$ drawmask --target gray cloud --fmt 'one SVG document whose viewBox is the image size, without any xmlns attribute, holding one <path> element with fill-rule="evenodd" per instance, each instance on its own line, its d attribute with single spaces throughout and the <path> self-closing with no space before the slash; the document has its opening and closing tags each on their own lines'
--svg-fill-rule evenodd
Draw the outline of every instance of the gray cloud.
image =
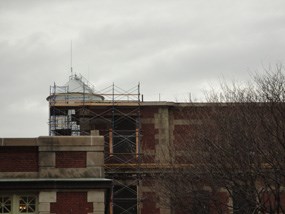
<svg viewBox="0 0 285 214">
<path fill-rule="evenodd" d="M 263 70 L 259 68 L 270 63 L 284 62 L 285 34 L 285 17 L 284 8 L 285 4 L 283 0 L 268 1 L 264 0 L 241 1 L 211 0 L 194 1 L 184 0 L 173 1 L 169 0 L 142 1 L 126 0 L 85 1 L 73 0 L 53 1 L 17 0 L 12 1 L 4 0 L 0 2 L 0 69 L 1 73 L 0 84 L 1 109 L 0 114 L 1 121 L 0 136 L 35 136 L 48 134 L 47 124 L 48 120 L 48 104 L 45 99 L 49 93 L 49 86 L 55 82 L 60 85 L 65 84 L 70 74 L 70 41 L 73 40 L 73 66 L 75 71 L 84 75 L 99 89 L 105 88 L 114 82 L 122 88 L 130 88 L 140 82 L 146 100 L 158 99 L 158 94 L 161 94 L 162 99 L 184 101 L 188 98 L 190 91 L 192 96 L 200 98 L 202 94 L 201 90 L 206 88 L 208 84 L 216 84 L 222 76 L 226 79 L 248 80 L 250 72 Z"/>
</svg>

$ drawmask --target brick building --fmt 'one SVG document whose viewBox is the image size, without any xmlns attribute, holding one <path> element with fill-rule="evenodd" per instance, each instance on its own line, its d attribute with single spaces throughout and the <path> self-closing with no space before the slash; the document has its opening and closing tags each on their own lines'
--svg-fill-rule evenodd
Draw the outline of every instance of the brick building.
<svg viewBox="0 0 285 214">
<path fill-rule="evenodd" d="M 147 214 L 151 213 L 160 214 L 168 214 L 179 213 L 162 206 L 157 199 L 158 195 L 152 184 L 161 182 L 151 180 L 151 174 L 173 167 L 173 163 L 179 164 L 175 167 L 189 166 L 189 163 L 181 163 L 179 160 L 181 152 L 172 153 L 171 149 L 177 146 L 185 139 L 192 139 L 200 122 L 202 113 L 213 110 L 213 104 L 202 103 L 144 102 L 138 86 L 125 90 L 113 85 L 101 91 L 94 91 L 93 86 L 81 76 L 72 75 L 67 83 L 63 86 L 54 85 L 50 87 L 50 94 L 47 98 L 49 105 L 49 137 L 41 137 L 33 139 L 2 139 L 0 150 L 0 213 L 38 213 L 42 214 L 55 213 L 59 214 L 70 213 L 82 213 Z M 221 189 L 215 195 L 223 200 L 222 213 L 232 213 L 227 207 L 233 207 L 233 201 L 229 200 L 228 192 Z M 217 213 L 210 204 L 202 213 Z M 202 193 L 208 195 L 209 189 L 206 185 Z"/>
<path fill-rule="evenodd" d="M 104 142 L 102 137 L 93 135 L 90 137 L 83 136 L 77 137 L 64 137 L 58 136 L 54 137 L 24 138 L 2 138 L 0 150 L 0 213 L 37 213 L 41 214 L 54 213 L 66 214 L 73 213 L 97 213 L 109 213 L 109 202 L 112 185 L 112 181 L 105 178 L 103 165 L 104 159 Z"/>
<path fill-rule="evenodd" d="M 147 181 L 148 175 L 158 168 L 162 166 L 167 167 L 173 157 L 171 157 L 169 149 L 178 142 L 185 131 L 185 127 L 190 128 L 194 128 L 197 123 L 197 119 L 193 113 L 191 120 L 182 115 L 186 112 L 194 112 L 197 108 L 202 109 L 208 105 L 204 104 L 177 103 L 169 102 L 149 102 L 143 101 L 143 97 L 140 93 L 140 85 L 136 86 L 128 90 L 124 90 L 114 85 L 107 88 L 102 91 L 94 91 L 92 85 L 81 76 L 73 75 L 67 84 L 63 86 L 52 85 L 50 89 L 50 95 L 47 99 L 50 107 L 50 136 L 64 135 L 77 136 L 90 135 L 93 129 L 99 131 L 100 136 L 104 137 L 105 144 L 104 149 L 104 167 L 107 178 L 113 180 L 114 187 L 110 205 L 110 211 L 116 214 L 123 213 L 139 213 L 143 214 L 154 213 L 167 214 L 171 211 L 164 208 L 159 205 L 155 199 L 156 195 L 154 191 Z"/>
<path fill-rule="evenodd" d="M 140 85 L 124 90 L 113 84 L 101 91 L 95 91 L 92 85 L 82 76 L 72 75 L 67 83 L 63 86 L 54 85 L 50 87 L 50 94 L 48 98 L 50 111 L 49 132 L 51 136 L 65 135 L 78 136 L 90 135 L 93 129 L 99 131 L 99 135 L 104 137 L 104 167 L 106 178 L 111 179 L 114 185 L 110 205 L 110 212 L 116 214 L 122 213 L 126 214 L 135 213 L 143 214 L 154 213 L 161 214 L 180 213 L 164 207 L 157 201 L 159 188 L 155 190 L 153 184 L 159 187 L 159 180 L 151 180 L 151 175 L 173 168 L 191 167 L 191 162 L 182 160 L 184 149 L 180 146 L 186 139 L 186 143 L 194 142 L 197 129 L 201 123 L 201 115 L 214 109 L 215 105 L 208 103 L 192 103 L 156 102 L 144 101 L 140 91 Z M 234 208 L 239 213 L 243 213 L 239 206 L 246 202 L 242 193 L 235 193 L 239 197 L 229 197 L 232 192 L 219 187 L 215 193 L 214 197 L 220 204 L 214 206 L 209 203 L 203 202 L 203 210 L 199 213 L 217 213 L 215 209 L 220 208 L 220 213 L 232 213 Z M 273 203 L 266 194 L 272 194 L 270 190 L 265 194 L 258 186 L 265 210 L 275 209 L 273 205 L 269 209 L 267 205 Z M 206 196 L 206 202 L 211 194 L 211 188 L 203 183 L 201 190 L 198 194 Z M 219 107 L 223 113 L 229 112 L 231 108 Z M 282 187 L 278 193 L 278 197 L 284 198 Z M 200 201 L 196 204 L 192 201 L 193 208 L 201 206 Z M 267 180 L 269 189 L 272 182 Z M 199 150 L 197 146 L 193 153 Z M 190 199 L 184 201 L 189 204 Z M 167 201 L 172 199 L 168 198 L 163 199 Z"/>
</svg>

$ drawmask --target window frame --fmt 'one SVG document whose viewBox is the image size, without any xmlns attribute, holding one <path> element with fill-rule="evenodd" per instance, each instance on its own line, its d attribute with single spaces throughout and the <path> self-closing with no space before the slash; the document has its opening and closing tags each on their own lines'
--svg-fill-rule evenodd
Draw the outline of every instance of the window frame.
<svg viewBox="0 0 285 214">
<path fill-rule="evenodd" d="M 38 194 L 32 193 L 0 193 L 0 204 L 2 200 L 2 198 L 9 197 L 11 202 L 10 206 L 11 208 L 9 212 L 3 212 L 3 211 L 0 207 L 0 214 L 23 214 L 21 213 L 29 214 L 37 214 L 38 212 Z M 27 197 L 34 197 L 34 203 L 32 204 L 34 207 L 34 211 L 32 212 L 28 212 L 28 210 L 24 211 L 21 211 L 20 208 L 21 203 L 20 203 L 23 198 Z M 29 205 L 29 203 L 26 204 Z M 24 202 L 25 204 L 25 199 Z"/>
</svg>

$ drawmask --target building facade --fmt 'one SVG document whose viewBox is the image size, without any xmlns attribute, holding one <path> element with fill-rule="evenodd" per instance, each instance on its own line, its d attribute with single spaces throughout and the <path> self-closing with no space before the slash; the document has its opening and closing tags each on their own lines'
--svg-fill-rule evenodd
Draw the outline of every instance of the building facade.
<svg viewBox="0 0 285 214">
<path fill-rule="evenodd" d="M 187 155 L 191 152 L 191 157 L 196 156 L 198 161 L 204 158 L 205 153 L 199 154 L 199 144 L 191 150 L 191 146 L 195 144 L 198 130 L 209 128 L 210 123 L 206 122 L 202 126 L 202 120 L 209 121 L 207 117 L 217 108 L 223 114 L 230 111 L 230 105 L 222 105 L 218 106 L 212 103 L 192 103 L 156 102 L 144 101 L 138 86 L 125 90 L 113 85 L 101 91 L 95 91 L 92 85 L 80 75 L 72 75 L 67 83 L 62 86 L 54 85 L 50 87 L 50 94 L 47 98 L 49 105 L 49 136 L 29 139 L 3 139 L 0 148 L 0 213 L 33 213 L 48 214 L 83 213 L 140 214 L 224 213 L 244 213 L 239 205 L 247 202 L 244 192 L 238 190 L 210 186 L 210 179 L 200 181 L 196 175 L 189 180 L 184 180 L 179 177 L 175 178 L 175 173 L 186 172 L 186 176 L 192 173 L 193 163 L 191 159 L 187 159 Z M 262 213 L 267 213 L 276 208 L 275 204 L 277 195 L 280 207 L 284 207 L 285 197 L 283 185 L 276 191 L 269 179 L 261 180 L 256 176 L 251 184 L 257 188 L 262 206 Z M 182 206 L 191 203 L 191 208 L 187 212 L 179 210 L 169 206 L 168 202 L 175 201 L 180 192 L 188 194 L 181 194 L 182 200 L 176 202 Z M 230 113 L 221 118 L 233 125 L 238 117 L 230 118 Z M 163 183 L 169 186 L 167 194 L 162 195 Z M 189 181 L 197 184 L 194 189 L 188 190 Z M 258 170 L 269 171 L 261 161 L 261 166 Z M 237 142 L 237 152 L 241 141 L 236 136 Z M 266 187 L 272 190 L 264 190 L 264 181 L 268 182 Z M 209 131 L 210 138 L 217 134 Z M 209 164 L 221 164 L 218 160 Z M 185 185 L 175 185 L 179 183 L 186 182 Z M 209 173 L 206 168 L 202 173 Z M 229 166 L 231 171 L 237 170 Z M 258 108 L 253 106 L 254 112 Z M 275 190 L 278 194 L 272 195 Z M 198 200 L 193 197 L 198 195 Z M 258 159 L 257 155 L 252 159 Z M 240 167 L 246 167 L 242 163 Z M 238 169 L 237 174 L 241 177 Z"/>
<path fill-rule="evenodd" d="M 65 136 L 30 138 L 2 138 L 0 150 L 0 213 L 11 213 L 15 214 L 20 213 L 38 214 L 59 213 L 57 214 L 81 213 L 85 214 L 92 213 L 109 213 L 109 202 L 112 186 L 112 181 L 105 178 L 103 165 L 104 159 L 104 144 L 103 137 L 93 135 L 89 137 L 69 137 Z"/>
<path fill-rule="evenodd" d="M 184 158 L 190 152 L 199 159 L 199 145 L 192 151 L 189 145 L 194 145 L 199 129 L 203 128 L 201 120 L 210 119 L 202 117 L 209 116 L 214 109 L 218 109 L 223 115 L 227 115 L 225 121 L 230 120 L 231 107 L 229 108 L 224 105 L 216 105 L 212 103 L 190 103 L 156 102 L 144 101 L 140 91 L 140 85 L 124 90 L 114 85 L 114 84 L 101 91 L 95 91 L 93 86 L 81 76 L 72 75 L 67 83 L 63 86 L 52 85 L 48 99 L 50 114 L 49 132 L 51 136 L 65 135 L 78 136 L 89 136 L 93 130 L 97 130 L 100 136 L 104 136 L 104 167 L 106 178 L 111 179 L 114 185 L 110 205 L 110 212 L 116 214 L 146 214 L 150 213 L 161 214 L 185 213 L 179 207 L 173 208 L 162 204 L 175 200 L 178 194 L 176 187 L 168 194 L 161 197 L 160 193 L 163 176 L 160 181 L 156 176 L 161 174 L 166 177 L 182 171 L 191 172 L 193 168 L 192 160 Z M 182 201 L 181 206 L 191 203 L 190 213 L 243 213 L 246 208 L 242 208 L 243 204 L 249 200 L 245 201 L 246 188 L 241 191 L 217 186 L 215 190 L 210 185 L 209 180 L 201 183 L 200 187 L 189 192 L 189 197 Z M 272 191 L 263 192 L 262 182 L 256 180 L 255 186 L 261 196 L 258 200 L 262 201 L 263 211 L 275 209 L 272 203 Z M 278 191 L 278 198 L 284 198 L 284 191 L 281 187 Z M 186 183 L 180 191 L 188 192 Z M 270 181 L 266 180 L 268 189 L 272 188 Z M 199 195 L 198 200 L 194 200 L 193 195 Z M 203 123 L 205 130 L 210 123 Z M 230 170 L 240 173 L 236 167 Z M 179 182 L 175 179 L 172 183 Z M 207 162 L 211 164 L 211 159 Z M 263 162 L 257 164 L 263 165 Z"/>
<path fill-rule="evenodd" d="M 62 86 L 53 85 L 50 89 L 50 95 L 47 99 L 50 107 L 50 135 L 55 136 L 66 135 L 75 136 L 90 135 L 92 130 L 97 130 L 101 136 L 104 136 L 104 167 L 107 178 L 113 180 L 114 187 L 110 206 L 112 212 L 116 214 L 123 213 L 135 213 L 146 214 L 151 213 L 170 214 L 171 210 L 161 206 L 156 199 L 157 195 L 150 181 L 150 175 L 161 170 L 169 168 L 178 157 L 173 156 L 171 149 L 181 140 L 181 136 L 185 138 L 186 134 L 185 130 L 194 129 L 199 123 L 199 118 L 196 118 L 195 113 L 196 109 L 203 109 L 209 106 L 205 104 L 162 102 L 149 102 L 143 101 L 143 97 L 140 93 L 140 85 L 136 86 L 128 90 L 124 90 L 113 85 L 102 91 L 94 91 L 92 86 L 82 76 L 72 75 L 66 85 Z"/>
</svg>

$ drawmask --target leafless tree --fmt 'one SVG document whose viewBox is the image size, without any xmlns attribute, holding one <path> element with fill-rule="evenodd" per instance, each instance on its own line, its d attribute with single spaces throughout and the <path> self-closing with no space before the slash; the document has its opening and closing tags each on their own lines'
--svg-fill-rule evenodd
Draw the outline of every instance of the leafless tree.
<svg viewBox="0 0 285 214">
<path fill-rule="evenodd" d="M 154 178 L 160 181 L 156 185 L 161 204 L 169 207 L 177 213 L 225 213 L 229 212 L 238 213 L 285 213 L 285 195 L 284 191 L 285 173 L 284 169 L 285 161 L 285 74 L 283 65 L 278 65 L 273 69 L 265 69 L 264 74 L 254 76 L 251 82 L 245 85 L 222 83 L 221 90 L 208 92 L 206 104 L 198 106 L 194 104 L 184 109 L 179 109 L 184 118 L 189 119 L 189 123 L 184 126 L 184 130 L 176 138 L 177 143 L 170 148 L 171 154 L 170 167 L 164 168 L 158 173 L 153 173 Z M 195 123 L 192 121 L 195 114 Z"/>
</svg>

